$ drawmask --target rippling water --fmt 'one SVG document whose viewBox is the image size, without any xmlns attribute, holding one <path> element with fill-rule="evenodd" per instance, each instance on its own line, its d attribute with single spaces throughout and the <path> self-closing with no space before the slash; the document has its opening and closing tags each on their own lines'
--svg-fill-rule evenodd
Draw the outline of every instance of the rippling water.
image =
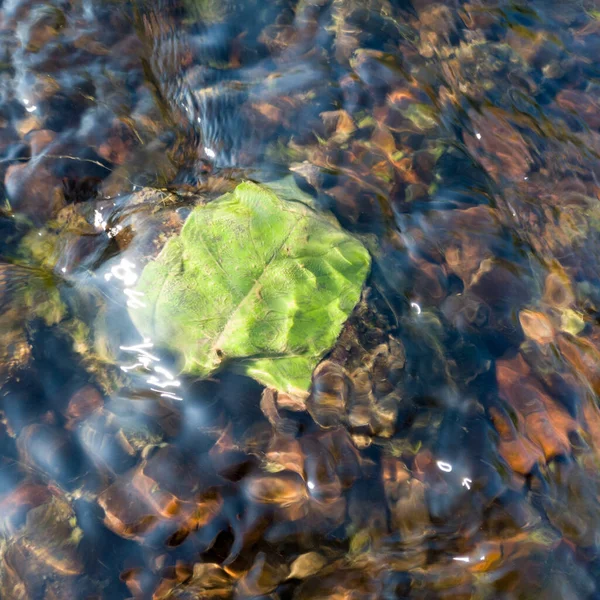
<svg viewBox="0 0 600 600">
<path fill-rule="evenodd" d="M 567 1 L 285 0 L 70 0 L 5 0 L 0 7 L 0 159 L 5 199 L 0 214 L 0 598 L 15 599 L 129 598 L 412 599 L 591 599 L 600 597 L 600 415 L 597 402 L 600 391 L 600 104 L 600 4 L 594 0 Z M 316 371 L 306 404 L 264 393 L 260 384 L 224 369 L 207 381 L 178 375 L 173 357 L 135 330 L 127 314 L 143 302 L 134 289 L 142 267 L 176 234 L 193 206 L 216 198 L 245 179 L 268 183 L 292 174 L 298 186 L 368 246 L 374 264 L 365 291 L 335 347 Z"/>
</svg>

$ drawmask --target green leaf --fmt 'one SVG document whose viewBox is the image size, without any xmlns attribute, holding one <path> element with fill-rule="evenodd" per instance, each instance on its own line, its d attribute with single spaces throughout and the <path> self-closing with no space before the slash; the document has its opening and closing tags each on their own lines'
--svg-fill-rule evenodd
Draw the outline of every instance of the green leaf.
<svg viewBox="0 0 600 600">
<path fill-rule="evenodd" d="M 322 357 L 334 344 L 346 319 L 359 300 L 362 287 L 370 268 L 370 255 L 361 242 L 343 230 L 333 218 L 319 213 L 302 202 L 281 199 L 266 187 L 245 181 L 233 191 L 208 204 L 195 208 L 186 221 L 180 235 L 169 240 L 157 258 L 144 268 L 136 289 L 144 294 L 145 307 L 131 311 L 131 316 L 140 333 L 181 357 L 181 372 L 207 377 L 225 363 L 264 384 L 291 394 L 306 394 L 312 372 Z"/>
</svg>

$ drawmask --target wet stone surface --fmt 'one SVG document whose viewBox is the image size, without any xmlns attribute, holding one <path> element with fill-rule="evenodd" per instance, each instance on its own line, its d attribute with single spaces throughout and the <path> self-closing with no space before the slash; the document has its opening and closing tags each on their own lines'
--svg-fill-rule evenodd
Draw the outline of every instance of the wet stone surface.
<svg viewBox="0 0 600 600">
<path fill-rule="evenodd" d="M 596 0 L 573 2 L 326 0 L 147 0 L 120 2 L 112 0 L 9 0 L 0 7 L 0 595 L 9 600 L 126 599 L 416 600 L 507 599 L 592 600 L 600 595 L 600 514 L 599 509 L 600 395 L 600 116 L 598 100 L 600 5 Z M 332 348 L 313 372 L 307 396 L 276 392 L 226 366 L 205 379 L 178 374 L 177 357 L 139 334 L 128 316 L 145 302 L 134 290 L 141 271 L 177 235 L 194 207 L 208 204 L 246 180 L 281 187 L 284 180 L 321 215 L 331 214 L 368 249 L 373 265 L 358 303 Z"/>
</svg>

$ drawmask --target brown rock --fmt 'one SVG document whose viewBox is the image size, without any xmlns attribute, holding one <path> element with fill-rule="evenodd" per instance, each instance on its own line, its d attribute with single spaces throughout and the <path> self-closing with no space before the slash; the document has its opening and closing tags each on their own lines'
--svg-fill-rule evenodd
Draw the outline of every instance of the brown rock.
<svg viewBox="0 0 600 600">
<path fill-rule="evenodd" d="M 600 126 L 600 105 L 595 99 L 594 95 L 579 90 L 567 89 L 563 89 L 556 95 L 556 102 L 560 108 L 570 113 L 576 114 L 580 118 L 592 129 L 598 129 Z"/>
<path fill-rule="evenodd" d="M 72 485 L 81 474 L 81 465 L 77 459 L 78 448 L 69 432 L 52 424 L 37 423 L 26 426 L 22 429 L 17 440 L 17 446 L 21 460 L 44 473 L 63 485 Z M 52 413 L 48 416 L 51 422 L 53 417 Z"/>
<path fill-rule="evenodd" d="M 144 462 L 141 466 L 141 471 L 163 489 L 176 496 L 183 499 L 191 499 L 198 490 L 200 483 L 200 478 L 194 466 L 190 464 L 189 458 L 184 456 L 173 444 L 156 449 Z"/>
<path fill-rule="evenodd" d="M 575 371 L 579 376 L 584 378 L 596 393 L 600 393 L 600 352 L 591 341 L 562 334 L 558 336 L 558 345 L 562 354 L 573 367 Z"/>
<path fill-rule="evenodd" d="M 290 567 L 290 572 L 287 578 L 291 578 L 304 579 L 318 572 L 326 565 L 327 561 L 323 556 L 316 552 L 308 552 L 297 557 L 292 563 Z"/>
<path fill-rule="evenodd" d="M 519 382 L 531 372 L 530 368 L 520 353 L 515 358 L 509 359 L 504 359 L 497 361 L 496 370 L 498 385 L 501 390 L 508 389 L 515 384 Z"/>
<path fill-rule="evenodd" d="M 437 306 L 446 297 L 447 291 L 447 277 L 442 267 L 433 263 L 420 259 L 414 258 L 413 262 L 415 269 L 414 281 L 412 290 L 416 298 L 426 305 L 432 305 Z"/>
<path fill-rule="evenodd" d="M 217 441 L 209 452 L 210 459 L 217 473 L 227 479 L 237 480 L 249 467 L 253 462 L 253 458 L 246 453 L 234 439 L 232 432 L 232 425 L 228 424 Z"/>
<path fill-rule="evenodd" d="M 502 457 L 514 472 L 520 475 L 527 475 L 531 472 L 535 465 L 543 461 L 544 456 L 540 449 L 518 432 L 515 426 L 507 414 L 496 408 L 491 408 L 490 413 L 494 426 L 499 435 L 500 439 L 498 450 Z M 521 419 L 520 425 L 523 426 Z"/>
<path fill-rule="evenodd" d="M 142 497 L 138 490 L 132 486 L 128 478 L 124 477 L 119 479 L 100 494 L 98 498 L 98 503 L 103 509 L 105 513 L 104 523 L 108 528 L 121 537 L 132 539 L 138 539 L 153 529 L 159 521 L 153 509 Z"/>
<path fill-rule="evenodd" d="M 246 480 L 245 485 L 246 492 L 250 500 L 262 504 L 267 504 L 277 506 L 283 508 L 298 507 L 302 507 L 308 499 L 308 494 L 306 486 L 301 477 L 293 473 L 282 473 L 275 475 L 257 475 Z"/>
<path fill-rule="evenodd" d="M 28 511 L 47 502 L 50 498 L 51 494 L 46 486 L 24 482 L 11 492 L 0 497 L 0 521 L 3 530 L 13 534 L 22 523 L 24 518 Z"/>
<path fill-rule="evenodd" d="M 30 143 L 32 156 L 38 156 L 56 137 L 56 133 L 50 130 L 42 129 L 38 130 L 32 131 L 26 135 L 25 140 Z"/>
<path fill-rule="evenodd" d="M 340 498 L 342 491 L 342 486 L 336 471 L 336 466 L 334 458 L 328 450 L 315 438 L 311 436 L 304 436 L 300 441 L 305 457 L 305 462 L 304 467 L 306 484 L 311 497 L 322 503 L 328 504 L 336 501 Z"/>
<path fill-rule="evenodd" d="M 256 557 L 249 571 L 242 577 L 238 583 L 236 591 L 236 598 L 247 598 L 267 594 L 275 589 L 288 575 L 289 569 L 285 564 L 277 563 L 272 556 L 268 556 L 263 552 L 259 552 Z"/>
<path fill-rule="evenodd" d="M 519 320 L 524 333 L 529 338 L 543 345 L 553 342 L 555 335 L 554 329 L 549 319 L 543 313 L 527 310 L 521 310 L 519 314 Z"/>
<path fill-rule="evenodd" d="M 422 56 L 431 57 L 434 53 L 450 43 L 450 34 L 455 28 L 453 16 L 451 9 L 439 3 L 429 5 L 419 12 L 420 28 L 421 52 Z"/>
<path fill-rule="evenodd" d="M 384 479 L 384 487 L 391 516 L 392 527 L 400 532 L 405 543 L 414 543 L 421 539 L 425 536 L 430 525 L 430 520 L 425 495 L 426 485 L 422 482 L 415 478 L 407 477 L 402 472 L 400 479 L 388 478 Z"/>
<path fill-rule="evenodd" d="M 499 311 L 507 310 L 511 311 L 526 303 L 532 294 L 527 285 L 527 280 L 524 273 L 518 271 L 517 266 L 486 258 L 480 265 L 479 269 L 473 277 L 470 288 L 471 292 L 480 298 L 493 309 Z"/>
<path fill-rule="evenodd" d="M 25 117 L 16 123 L 15 127 L 17 131 L 21 137 L 25 137 L 29 133 L 39 129 L 42 127 L 42 122 L 40 118 L 34 114 L 30 114 L 29 116 Z"/>
<path fill-rule="evenodd" d="M 316 369 L 313 375 L 313 380 L 311 394 L 307 401 L 307 408 L 312 417 L 321 427 L 325 428 L 337 426 L 344 420 L 350 392 L 350 381 L 344 369 L 339 365 L 330 361 L 323 361 Z"/>
<path fill-rule="evenodd" d="M 81 421 L 103 406 L 103 398 L 99 391 L 94 386 L 84 386 L 71 396 L 65 415 L 68 421 L 67 428 L 72 429 Z"/>
<path fill-rule="evenodd" d="M 170 519 L 177 517 L 182 509 L 182 502 L 172 494 L 160 488 L 159 484 L 153 479 L 145 475 L 142 469 L 138 469 L 133 477 L 132 484 L 148 504 L 154 512 L 165 518 Z"/>
<path fill-rule="evenodd" d="M 554 308 L 566 308 L 572 305 L 575 300 L 575 296 L 571 284 L 570 280 L 565 271 L 557 265 L 547 276 L 545 282 L 545 286 L 543 300 L 550 306 Z"/>
<path fill-rule="evenodd" d="M 25 526 L 21 532 L 21 542 L 36 559 L 46 567 L 58 575 L 69 576 L 81 573 L 83 566 L 83 562 L 79 549 L 79 542 L 82 536 L 82 531 L 77 528 L 75 515 L 69 503 L 64 497 L 57 495 L 52 495 L 48 501 L 41 505 L 34 508 L 28 512 Z"/>
<path fill-rule="evenodd" d="M 351 116 L 344 110 L 337 110 L 324 112 L 320 115 L 326 128 L 328 135 L 335 135 L 335 142 L 341 142 L 347 139 L 355 130 L 356 126 Z"/>
<path fill-rule="evenodd" d="M 472 114 L 471 119 L 475 135 L 465 134 L 465 142 L 472 154 L 478 158 L 489 173 L 497 182 L 506 177 L 520 182 L 528 172 L 533 161 L 526 142 L 522 136 L 505 117 L 497 115 L 485 110 L 483 114 Z"/>
<path fill-rule="evenodd" d="M 134 134 L 126 124 L 119 120 L 115 120 L 112 124 L 107 140 L 99 145 L 98 150 L 99 155 L 115 165 L 124 165 L 131 154 L 134 143 Z"/>
<path fill-rule="evenodd" d="M 282 470 L 286 470 L 298 473 L 302 477 L 304 473 L 304 455 L 300 444 L 298 440 L 287 435 L 275 434 L 271 440 L 267 451 L 264 457 L 272 467 Z"/>
<path fill-rule="evenodd" d="M 566 412 L 561 406 L 542 391 L 541 386 L 530 373 L 521 356 L 510 361 L 499 361 L 497 367 L 497 374 L 500 396 L 506 400 L 518 413 L 524 424 L 524 431 L 529 439 L 543 450 L 545 458 L 549 460 L 558 455 L 570 454 L 571 449 L 569 439 L 569 434 L 578 429 L 578 425 Z"/>
<path fill-rule="evenodd" d="M 22 213 L 28 216 L 38 223 L 42 222 L 58 212 L 64 204 L 62 181 L 50 173 L 49 169 L 35 161 L 31 161 L 25 164 L 12 165 L 7 169 L 4 181 L 7 193 L 12 209 L 16 212 Z"/>
<path fill-rule="evenodd" d="M 225 569 L 215 563 L 196 563 L 193 567 L 191 577 L 185 580 L 185 586 L 181 586 L 181 575 L 171 568 L 164 576 L 163 580 L 152 596 L 152 600 L 159 600 L 176 599 L 187 600 L 193 598 L 202 598 L 220 600 L 230 600 L 232 596 L 232 588 L 234 581 L 230 568 Z"/>
<path fill-rule="evenodd" d="M 448 211 L 434 211 L 428 219 L 427 226 L 432 230 L 419 245 L 429 255 L 440 261 L 444 259 L 450 271 L 455 273 L 467 287 L 483 261 L 493 256 L 493 243 L 502 236 L 502 228 L 494 210 L 489 207 L 481 205 L 460 210 Z M 413 232 L 419 239 L 419 230 Z M 431 240 L 436 240 L 434 245 Z"/>
<path fill-rule="evenodd" d="M 127 569 L 120 574 L 119 579 L 125 584 L 135 600 L 143 598 L 146 590 L 144 589 L 143 580 L 144 571 L 140 568 L 130 568 L 132 569 Z M 177 582 L 173 580 L 171 586 L 172 588 Z M 159 596 L 159 598 L 166 597 L 163 595 Z M 159 589 L 162 591 L 164 586 Z"/>
</svg>

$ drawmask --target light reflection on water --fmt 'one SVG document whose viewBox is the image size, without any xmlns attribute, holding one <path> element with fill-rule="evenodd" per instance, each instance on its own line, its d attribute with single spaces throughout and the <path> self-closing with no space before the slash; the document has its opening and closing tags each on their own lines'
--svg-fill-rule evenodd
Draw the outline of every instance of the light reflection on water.
<svg viewBox="0 0 600 600">
<path fill-rule="evenodd" d="M 130 345 L 120 345 L 118 349 L 125 353 L 134 355 L 136 363 L 119 365 L 121 370 L 126 373 L 137 370 L 141 367 L 144 371 L 155 373 L 144 377 L 150 390 L 157 393 L 160 398 L 180 401 L 184 399 L 166 388 L 181 388 L 181 382 L 168 369 L 155 363 L 160 363 L 160 358 L 149 351 L 155 347 L 150 337 L 145 337 L 141 343 Z M 132 289 L 139 277 L 134 263 L 123 257 L 119 263 L 113 266 L 104 277 L 106 281 L 118 280 L 123 286 L 123 294 L 127 299 L 126 303 L 127 307 L 134 309 L 146 306 L 141 299 L 145 296 L 142 292 Z"/>
</svg>

